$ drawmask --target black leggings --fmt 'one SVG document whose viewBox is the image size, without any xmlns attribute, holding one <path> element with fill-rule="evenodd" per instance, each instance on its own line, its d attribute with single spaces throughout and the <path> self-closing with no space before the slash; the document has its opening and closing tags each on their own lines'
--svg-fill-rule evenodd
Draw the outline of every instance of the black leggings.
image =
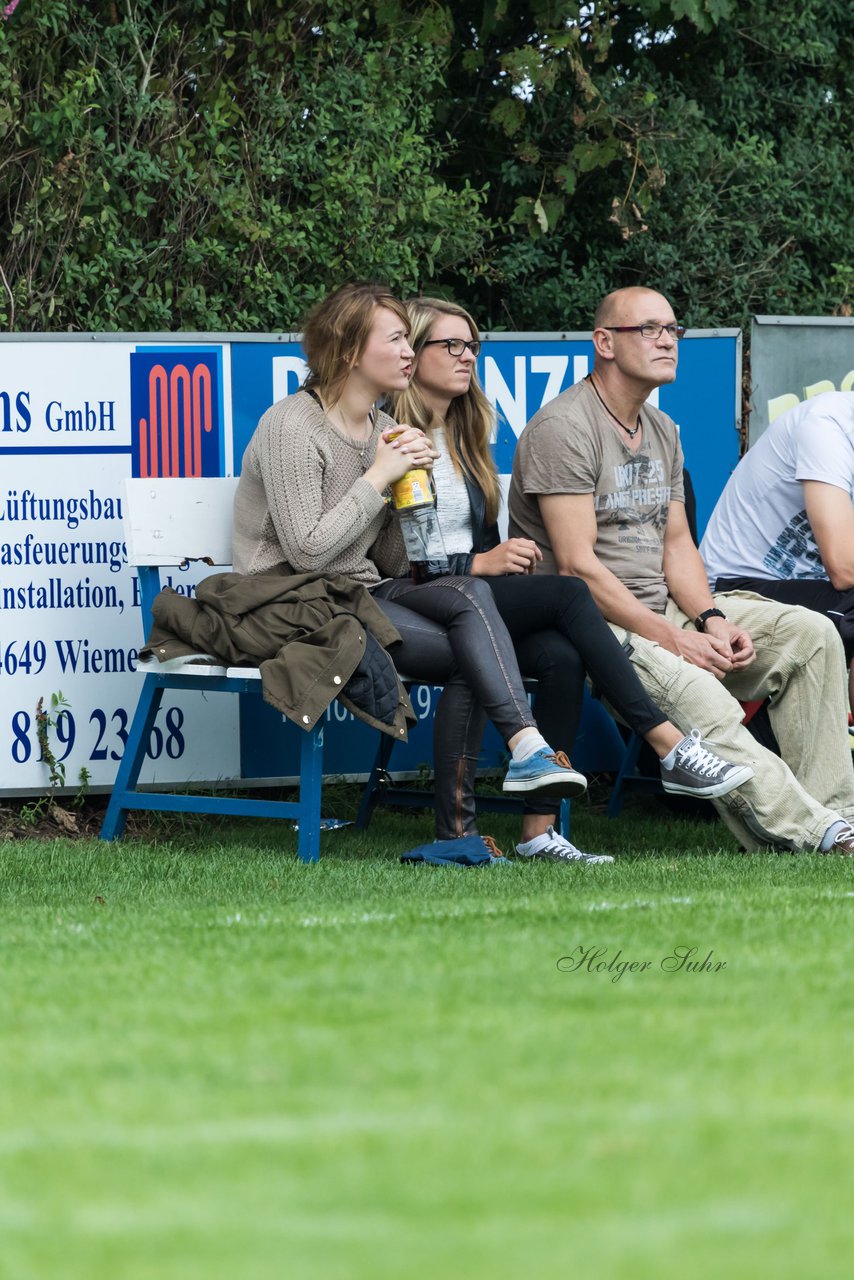
<svg viewBox="0 0 854 1280">
<path fill-rule="evenodd" d="M 622 721 L 642 736 L 668 719 L 645 691 L 624 650 L 597 607 L 585 582 L 575 576 L 537 575 L 509 575 L 485 578 L 493 593 L 500 615 L 512 637 L 523 676 L 535 677 L 540 681 L 534 706 L 536 717 L 544 737 L 557 749 L 569 751 L 574 743 L 581 714 L 584 673 L 588 674 L 597 693 L 603 695 Z M 566 680 L 560 669 L 569 649 L 573 650 L 576 696 L 567 698 Z"/>
<path fill-rule="evenodd" d="M 579 724 L 586 667 L 596 686 L 630 727 L 643 734 L 667 719 L 645 693 L 627 657 L 580 579 L 550 576 L 510 575 L 498 578 L 443 578 L 418 587 L 409 580 L 393 580 L 373 590 L 374 597 L 401 633 L 402 643 L 393 654 L 400 673 L 445 686 L 433 724 L 437 838 L 451 838 L 476 831 L 474 783 L 485 719 L 484 703 L 506 739 L 515 717 L 517 728 L 535 721 L 521 709 L 518 679 L 507 638 L 511 639 L 522 675 L 539 680 L 535 710 L 540 731 L 553 748 L 570 753 Z M 524 799 L 524 812 L 552 815 L 555 811 L 554 800 Z"/>
<path fill-rule="evenodd" d="M 506 742 L 522 729 L 535 725 L 521 677 L 513 643 L 500 617 L 493 597 L 483 580 L 467 576 L 446 575 L 418 585 L 410 579 L 397 579 L 385 582 L 374 590 L 373 596 L 382 609 L 390 601 L 442 628 L 451 652 L 452 666 L 444 683 L 463 683 L 471 690 Z M 398 671 L 420 675 L 425 658 L 432 669 L 435 659 L 424 632 L 419 630 L 413 638 L 418 646 L 415 652 L 399 652 L 394 655 Z"/>
<path fill-rule="evenodd" d="M 397 670 L 404 676 L 445 686 L 437 704 L 434 723 L 435 818 L 437 839 L 453 838 L 477 832 L 474 782 L 487 712 L 506 741 L 523 728 L 535 726 L 511 639 L 499 616 L 494 599 L 484 580 L 470 577 L 445 576 L 417 586 L 411 579 L 387 580 L 372 591 L 373 597 L 401 633 L 402 643 L 392 651 Z"/>
</svg>

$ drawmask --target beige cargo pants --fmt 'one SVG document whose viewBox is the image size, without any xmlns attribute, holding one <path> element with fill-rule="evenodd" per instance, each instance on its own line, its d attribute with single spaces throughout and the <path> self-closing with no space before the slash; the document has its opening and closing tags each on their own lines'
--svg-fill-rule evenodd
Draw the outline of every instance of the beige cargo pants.
<svg viewBox="0 0 854 1280">
<path fill-rule="evenodd" d="M 714 599 L 730 620 L 750 632 L 757 655 L 753 665 L 720 681 L 653 642 L 613 626 L 616 635 L 632 647 L 631 660 L 644 687 L 676 725 L 686 733 L 697 727 L 727 761 L 752 765 L 754 779 L 712 803 L 744 848 L 752 851 L 768 845 L 800 851 L 817 849 L 826 829 L 840 817 L 854 824 L 854 771 L 847 730 L 847 671 L 842 643 L 832 623 L 822 615 L 798 606 L 781 605 L 749 592 L 718 593 Z M 768 697 L 769 717 L 783 758 L 763 748 L 742 724 L 743 712 L 739 702 Z M 694 623 L 669 599 L 665 617 L 685 629 L 693 629 Z"/>
</svg>

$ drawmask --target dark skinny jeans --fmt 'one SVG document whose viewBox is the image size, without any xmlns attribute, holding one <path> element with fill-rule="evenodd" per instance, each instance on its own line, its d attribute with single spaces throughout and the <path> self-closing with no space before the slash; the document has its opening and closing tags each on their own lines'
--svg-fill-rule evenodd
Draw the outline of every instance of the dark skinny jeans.
<svg viewBox="0 0 854 1280">
<path fill-rule="evenodd" d="M 434 754 L 437 838 L 452 838 L 477 831 L 474 783 L 485 719 L 488 713 L 505 739 L 534 722 L 519 674 L 537 679 L 536 724 L 553 749 L 571 752 L 580 717 L 586 668 L 596 686 L 630 727 L 643 734 L 667 719 L 644 691 L 628 659 L 580 579 L 549 576 L 509 575 L 496 578 L 444 577 L 419 586 L 404 578 L 384 583 L 372 594 L 402 634 L 402 643 L 393 654 L 397 667 L 403 674 L 445 687 L 437 705 L 434 727 Z M 523 799 L 523 811 L 551 815 L 555 812 L 554 800 Z"/>
</svg>

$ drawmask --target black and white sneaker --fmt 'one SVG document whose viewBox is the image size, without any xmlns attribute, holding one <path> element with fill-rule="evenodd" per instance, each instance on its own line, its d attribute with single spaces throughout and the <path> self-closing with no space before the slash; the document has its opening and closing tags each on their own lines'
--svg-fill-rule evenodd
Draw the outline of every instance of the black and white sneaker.
<svg viewBox="0 0 854 1280">
<path fill-rule="evenodd" d="M 751 766 L 733 764 L 721 758 L 703 745 L 700 730 L 694 728 L 675 748 L 675 763 L 669 768 L 661 764 L 662 783 L 665 791 L 672 794 L 690 795 L 702 798 L 715 798 L 725 795 L 750 780 L 754 776 Z"/>
<path fill-rule="evenodd" d="M 547 842 L 534 850 L 529 849 L 530 842 L 516 846 L 517 857 L 533 860 L 540 859 L 561 862 L 569 862 L 593 864 L 613 863 L 614 858 L 608 855 L 597 855 L 581 851 L 568 840 L 550 826 L 547 830 Z"/>
</svg>

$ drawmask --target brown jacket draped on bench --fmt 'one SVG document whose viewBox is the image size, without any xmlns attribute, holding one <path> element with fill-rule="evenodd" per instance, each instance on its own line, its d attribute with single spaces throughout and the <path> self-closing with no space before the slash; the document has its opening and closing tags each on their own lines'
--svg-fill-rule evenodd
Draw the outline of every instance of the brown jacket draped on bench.
<svg viewBox="0 0 854 1280">
<path fill-rule="evenodd" d="M 408 725 L 415 722 L 414 712 L 387 649 L 400 641 L 400 635 L 363 586 L 346 577 L 316 573 L 291 574 L 284 567 L 253 575 L 215 574 L 199 583 L 193 599 L 166 588 L 153 601 L 153 627 L 139 658 L 142 666 L 205 653 L 230 666 L 247 665 L 260 668 L 264 699 L 306 731 L 313 726 L 336 696 L 359 718 L 399 740 L 406 740 Z"/>
</svg>

